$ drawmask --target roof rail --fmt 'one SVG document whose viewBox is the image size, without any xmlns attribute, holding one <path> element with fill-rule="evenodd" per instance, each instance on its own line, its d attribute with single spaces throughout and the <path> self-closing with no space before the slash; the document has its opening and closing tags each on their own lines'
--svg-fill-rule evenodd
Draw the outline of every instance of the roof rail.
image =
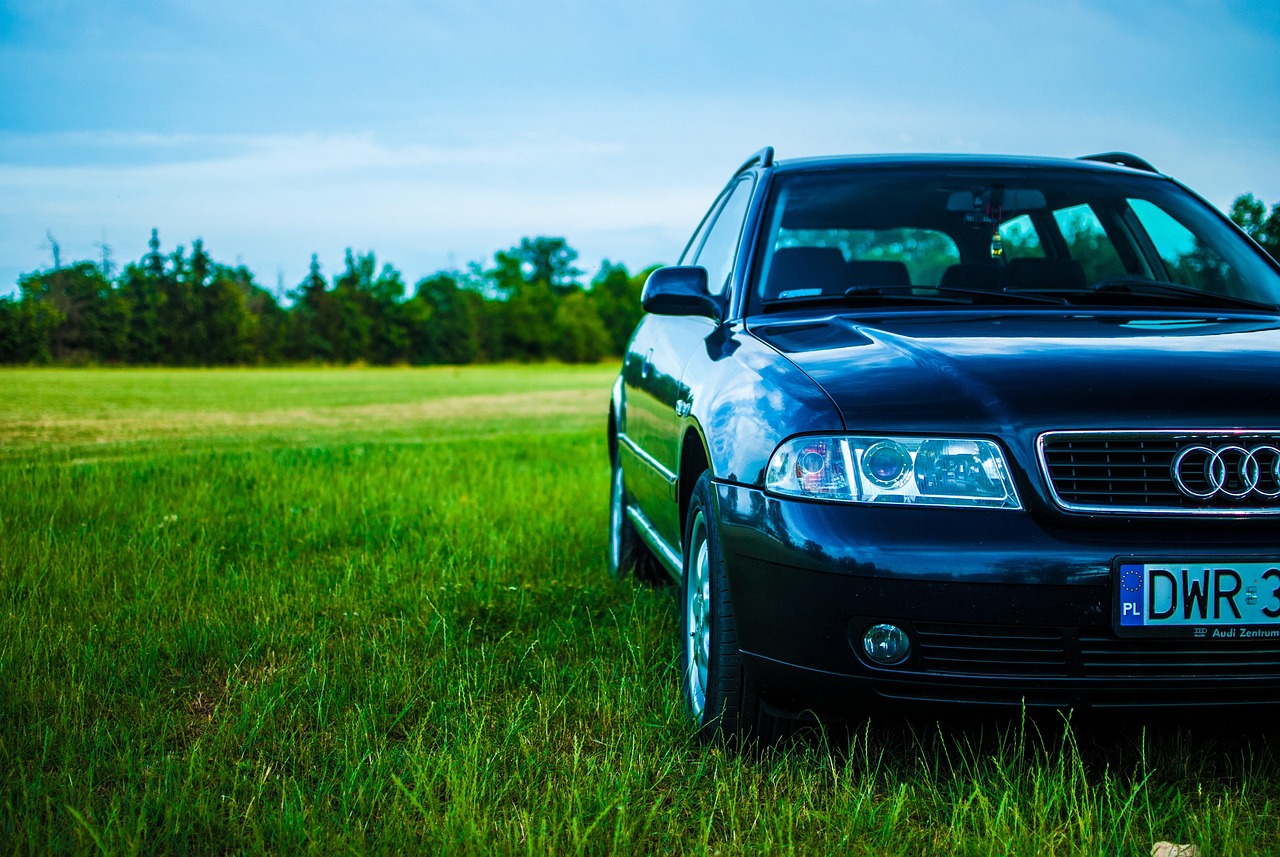
<svg viewBox="0 0 1280 857">
<path fill-rule="evenodd" d="M 741 165 L 735 173 L 736 175 L 752 167 L 757 166 L 764 168 L 772 167 L 774 159 L 774 148 L 771 146 L 767 146 L 754 154 Z"/>
<path fill-rule="evenodd" d="M 1153 173 L 1160 173 L 1155 167 L 1144 159 L 1132 154 L 1124 152 L 1110 152 L 1081 156 L 1077 160 L 1086 160 L 1112 164 L 1131 168 Z"/>
</svg>

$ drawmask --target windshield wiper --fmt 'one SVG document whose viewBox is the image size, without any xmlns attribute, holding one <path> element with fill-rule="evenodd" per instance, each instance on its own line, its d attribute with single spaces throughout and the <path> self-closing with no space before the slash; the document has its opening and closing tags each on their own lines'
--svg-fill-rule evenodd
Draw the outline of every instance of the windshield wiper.
<svg viewBox="0 0 1280 857">
<path fill-rule="evenodd" d="M 1055 295 L 1073 304 L 1086 305 L 1126 296 L 1160 298 L 1179 301 L 1188 305 L 1218 308 L 1240 308 L 1266 311 L 1273 313 L 1280 309 L 1274 304 L 1210 292 L 1179 284 L 1134 276 L 1105 279 L 1083 288 L 1063 288 L 1059 287 L 1016 289 L 1007 290 L 1006 293 L 1024 295 Z"/>
<path fill-rule="evenodd" d="M 814 303 L 924 303 L 950 305 L 989 305 L 1013 302 L 1062 305 L 1068 302 L 1061 297 L 946 287 L 907 285 L 864 285 L 849 288 L 842 294 L 798 295 L 793 297 L 768 299 L 762 302 L 766 310 Z"/>
<path fill-rule="evenodd" d="M 846 291 L 846 297 L 867 290 L 883 293 L 894 293 L 898 290 L 908 289 L 915 290 L 923 289 L 941 295 L 967 296 L 980 299 L 968 303 L 997 304 L 1006 302 L 1010 299 L 1026 303 L 1036 303 L 1061 305 L 1068 302 L 1062 298 L 1054 296 L 1003 291 L 934 286 L 901 286 L 873 287 L 855 287 Z"/>
<path fill-rule="evenodd" d="M 1212 306 L 1231 306 L 1272 311 L 1277 311 L 1276 305 L 1218 293 L 1205 291 L 1181 284 L 1135 276 L 1105 279 L 1093 284 L 1089 290 L 1098 294 L 1128 294 L 1138 296 L 1163 297 L 1186 299 L 1190 302 Z"/>
<path fill-rule="evenodd" d="M 967 304 L 971 302 L 953 297 L 914 295 L 908 287 L 905 293 L 886 294 L 900 287 L 856 287 L 841 293 L 810 295 L 800 295 L 784 298 L 765 299 L 761 303 L 766 310 L 773 310 L 813 304 L 837 304 L 846 305 L 852 302 L 896 302 L 909 303 L 919 302 L 953 304 Z"/>
</svg>

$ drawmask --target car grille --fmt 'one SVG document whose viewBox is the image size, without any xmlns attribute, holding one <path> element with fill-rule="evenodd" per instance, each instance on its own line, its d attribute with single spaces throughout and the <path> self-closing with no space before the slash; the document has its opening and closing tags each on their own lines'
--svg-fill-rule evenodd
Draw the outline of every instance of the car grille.
<svg viewBox="0 0 1280 857">
<path fill-rule="evenodd" d="M 914 624 L 924 670 L 930 673 L 963 676 L 992 677 L 1130 679 L 1204 679 L 1237 678 L 1262 680 L 1280 678 L 1280 645 L 1265 642 L 1212 645 L 1186 640 L 1120 640 L 1103 627 L 1083 630 L 1017 626 L 981 626 L 918 622 Z"/>
<path fill-rule="evenodd" d="M 1040 461 L 1056 502 L 1070 511 L 1226 515 L 1280 514 L 1280 498 L 1271 495 L 1280 493 L 1280 466 L 1270 450 L 1280 447 L 1280 434 L 1213 432 L 1049 432 L 1039 438 Z M 1216 492 L 1202 460 L 1190 457 L 1179 470 L 1188 494 L 1179 488 L 1173 468 L 1181 452 L 1198 445 L 1218 452 L 1229 447 L 1266 451 L 1258 457 L 1261 462 L 1252 476 L 1253 488 L 1241 480 L 1239 457 L 1229 460 L 1221 472 L 1223 487 Z"/>
<path fill-rule="evenodd" d="M 1068 675 L 1067 658 L 1061 634 L 1057 629 L 992 626 L 967 626 L 917 622 L 915 626 L 926 671 L 961 675 L 1050 677 Z"/>
<path fill-rule="evenodd" d="M 1273 644 L 1239 644 L 1223 646 L 1208 646 L 1191 641 L 1151 641 L 1117 640 L 1105 632 L 1080 634 L 1081 659 L 1086 676 L 1123 678 L 1139 676 L 1177 678 L 1211 676 L 1215 678 L 1265 678 L 1280 676 L 1280 650 Z"/>
</svg>

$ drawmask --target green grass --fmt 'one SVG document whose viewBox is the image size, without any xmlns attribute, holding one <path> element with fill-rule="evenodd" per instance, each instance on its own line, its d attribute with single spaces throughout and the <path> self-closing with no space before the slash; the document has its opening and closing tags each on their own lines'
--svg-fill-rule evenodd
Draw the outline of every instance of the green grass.
<svg viewBox="0 0 1280 857">
<path fill-rule="evenodd" d="M 165 852 L 682 853 L 1146 855 L 1156 840 L 1197 843 L 1203 855 L 1253 855 L 1280 851 L 1280 776 L 1264 723 L 1244 731 L 1177 726 L 1071 729 L 1058 719 L 872 721 L 765 752 L 737 753 L 697 745 L 676 704 L 675 610 L 670 591 L 610 582 L 604 570 L 607 476 L 603 427 L 613 367 L 481 367 L 419 370 L 0 371 L 0 806 L 0 853 L 161 853 Z"/>
</svg>

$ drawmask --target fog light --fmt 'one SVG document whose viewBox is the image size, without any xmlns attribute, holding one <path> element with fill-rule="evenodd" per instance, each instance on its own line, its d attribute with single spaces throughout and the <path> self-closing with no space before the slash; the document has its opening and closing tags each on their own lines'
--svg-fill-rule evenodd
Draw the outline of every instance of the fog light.
<svg viewBox="0 0 1280 857">
<path fill-rule="evenodd" d="M 910 641 L 905 631 L 891 624 L 878 624 L 866 629 L 863 640 L 863 649 L 868 658 L 877 664 L 888 666 L 900 663 L 906 659 L 910 648 Z"/>
</svg>

